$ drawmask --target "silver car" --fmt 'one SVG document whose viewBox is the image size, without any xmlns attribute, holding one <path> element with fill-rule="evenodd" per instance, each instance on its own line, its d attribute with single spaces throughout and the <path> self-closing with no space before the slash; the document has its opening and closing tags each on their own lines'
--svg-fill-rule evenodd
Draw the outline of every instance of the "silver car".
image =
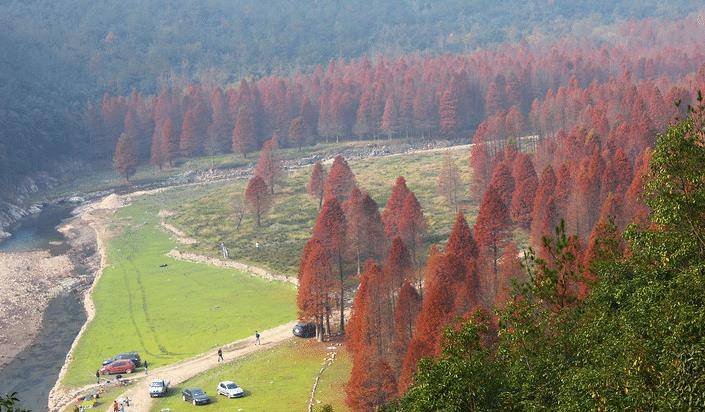
<svg viewBox="0 0 705 412">
<path fill-rule="evenodd" d="M 231 381 L 224 381 L 219 383 L 216 389 L 217 394 L 225 396 L 229 398 L 239 398 L 244 396 L 245 394 L 244 390 L 238 386 L 238 385 Z"/>
</svg>

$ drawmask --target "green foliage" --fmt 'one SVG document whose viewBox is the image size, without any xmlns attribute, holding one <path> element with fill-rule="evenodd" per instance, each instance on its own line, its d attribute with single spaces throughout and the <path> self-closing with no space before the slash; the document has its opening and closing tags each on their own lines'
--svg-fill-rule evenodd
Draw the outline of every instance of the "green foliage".
<svg viewBox="0 0 705 412">
<path fill-rule="evenodd" d="M 467 358 L 442 355 L 435 361 L 421 363 L 415 384 L 397 405 L 415 405 L 414 402 L 447 399 L 447 403 L 437 403 L 430 409 L 455 410 L 460 405 L 467 406 L 469 388 L 479 385 L 491 396 L 489 409 L 516 410 L 546 409 L 567 411 L 590 410 L 702 410 L 705 406 L 705 256 L 700 236 L 705 230 L 705 187 L 702 166 L 705 162 L 703 109 L 695 108 L 688 119 L 673 126 L 659 138 L 654 153 L 647 185 L 648 204 L 652 209 L 652 224 L 645 227 L 631 226 L 620 240 L 612 226 L 603 231 L 590 272 L 597 277 L 587 298 L 559 306 L 562 288 L 557 287 L 561 265 L 543 265 L 538 258 L 527 262 L 531 280 L 518 291 L 518 295 L 501 314 L 496 344 L 478 349 L 476 340 L 465 343 L 467 350 L 474 354 L 476 375 L 457 374 L 460 382 L 445 386 L 428 383 L 429 377 L 443 383 L 442 370 L 457 371 L 471 364 Z M 553 262 L 567 262 L 563 267 L 573 268 L 564 230 L 559 227 L 555 239 L 546 241 Z M 462 328 L 446 345 L 446 349 L 463 336 Z M 620 253 L 622 240 L 628 245 L 629 254 Z M 583 268 L 562 273 L 578 274 Z"/>
<path fill-rule="evenodd" d="M 491 362 L 492 354 L 481 343 L 481 338 L 487 334 L 487 320 L 480 315 L 476 315 L 456 330 L 448 329 L 445 333 L 442 353 L 436 360 L 422 359 L 419 364 L 419 371 L 415 377 L 415 384 L 402 399 L 387 408 L 388 410 L 411 411 L 453 411 L 457 412 L 494 410 L 498 407 L 496 400 L 499 394 L 500 382 L 499 370 L 487 367 Z"/>
<path fill-rule="evenodd" d="M 27 410 L 19 408 L 19 399 L 17 398 L 17 394 L 18 393 L 14 392 L 10 394 L 0 395 L 0 412 L 30 412 Z"/>
</svg>

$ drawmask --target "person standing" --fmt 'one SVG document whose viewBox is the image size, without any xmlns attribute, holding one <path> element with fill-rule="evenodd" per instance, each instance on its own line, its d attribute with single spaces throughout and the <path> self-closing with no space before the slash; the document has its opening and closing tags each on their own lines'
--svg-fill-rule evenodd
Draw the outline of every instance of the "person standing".
<svg viewBox="0 0 705 412">
<path fill-rule="evenodd" d="M 224 361 L 223 355 L 222 348 L 219 348 L 217 352 L 218 356 L 218 362 Z"/>
<path fill-rule="evenodd" d="M 100 382 L 100 371 L 98 370 L 97 369 L 95 374 L 96 378 L 96 383 L 99 384 Z"/>
<path fill-rule="evenodd" d="M 261 345 L 260 338 L 261 335 L 260 334 L 257 330 L 255 333 L 256 343 L 256 345 Z"/>
<path fill-rule="evenodd" d="M 113 407 L 113 411 L 115 412 L 119 412 L 119 406 L 117 400 L 114 400 Z"/>
<path fill-rule="evenodd" d="M 145 359 L 144 364 L 144 372 L 146 376 L 148 373 L 148 363 Z"/>
</svg>

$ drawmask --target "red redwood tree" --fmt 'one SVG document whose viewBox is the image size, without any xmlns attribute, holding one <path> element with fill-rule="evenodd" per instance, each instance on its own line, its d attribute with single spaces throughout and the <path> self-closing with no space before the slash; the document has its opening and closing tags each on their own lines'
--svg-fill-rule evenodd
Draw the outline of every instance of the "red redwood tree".
<svg viewBox="0 0 705 412">
<path fill-rule="evenodd" d="M 207 112 L 204 106 L 200 102 L 194 106 L 188 109 L 184 115 L 179 144 L 180 151 L 183 156 L 188 157 L 194 156 L 202 153 L 203 147 L 203 142 L 206 136 L 207 122 Z"/>
<path fill-rule="evenodd" d="M 245 199 L 248 207 L 254 216 L 257 227 L 261 226 L 261 218 L 268 213 L 272 206 L 272 197 L 269 189 L 264 180 L 259 176 L 254 176 L 249 181 L 245 191 Z"/>
<path fill-rule="evenodd" d="M 384 263 L 383 270 L 385 282 L 392 298 L 392 302 L 394 301 L 393 297 L 401 287 L 402 284 L 409 279 L 410 274 L 413 268 L 410 254 L 403 241 L 397 236 L 392 242 L 386 259 Z"/>
<path fill-rule="evenodd" d="M 422 208 L 413 192 L 409 191 L 404 200 L 398 224 L 398 234 L 404 242 L 410 252 L 413 264 L 417 265 L 419 253 L 423 245 L 423 239 L 427 231 L 427 224 Z"/>
<path fill-rule="evenodd" d="M 334 160 L 325 182 L 324 189 L 324 199 L 333 198 L 337 199 L 341 203 L 347 199 L 355 184 L 355 177 L 346 160 L 341 155 L 337 155 Z"/>
<path fill-rule="evenodd" d="M 391 365 L 397 376 L 401 370 L 403 359 L 411 341 L 414 333 L 417 317 L 421 307 L 421 297 L 413 286 L 408 282 L 404 282 L 398 294 L 394 312 L 394 333 L 392 346 Z"/>
<path fill-rule="evenodd" d="M 382 222 L 383 220 L 385 234 L 388 240 L 390 240 L 399 235 L 399 228 L 398 226 L 405 199 L 411 191 L 407 188 L 405 178 L 402 176 L 398 176 L 396 180 L 389 198 L 382 213 Z"/>
<path fill-rule="evenodd" d="M 510 208 L 510 215 L 513 221 L 523 228 L 528 229 L 531 223 L 531 215 L 538 183 L 538 179 L 531 160 L 528 155 L 522 153 L 516 156 L 513 167 L 512 173 L 515 183 L 515 189 L 513 193 Z"/>
<path fill-rule="evenodd" d="M 313 197 L 318 200 L 318 208 L 320 209 L 323 201 L 325 181 L 327 177 L 327 173 L 323 167 L 320 162 L 316 162 L 313 167 L 307 186 L 307 192 Z"/>
<path fill-rule="evenodd" d="M 274 188 L 279 182 L 283 174 L 282 164 L 281 160 L 277 157 L 275 152 L 276 148 L 276 143 L 273 137 L 265 143 L 260 153 L 260 155 L 254 171 L 255 175 L 262 177 L 269 188 L 272 194 L 274 194 Z"/>
<path fill-rule="evenodd" d="M 556 186 L 556 177 L 552 168 L 549 164 L 542 173 L 535 195 L 532 210 L 530 237 L 530 243 L 534 245 L 539 245 L 542 237 L 549 233 L 544 233 L 545 228 L 545 222 L 547 218 L 546 209 L 550 201 L 553 197 Z M 549 224 L 554 224 L 555 210 L 548 214 L 551 216 Z M 555 209 L 555 203 L 552 207 Z"/>
<path fill-rule="evenodd" d="M 360 275 L 361 262 L 379 257 L 384 245 L 384 237 L 381 227 L 381 220 L 376 202 L 367 194 L 362 192 L 356 187 L 354 187 L 350 196 L 343 206 L 345 211 L 347 226 L 349 251 L 357 262 L 357 274 Z"/>
<path fill-rule="evenodd" d="M 504 306 L 511 296 L 512 288 L 515 283 L 520 283 L 524 278 L 524 274 L 518 249 L 514 242 L 509 242 L 505 248 L 499 266 L 499 274 L 498 283 L 494 299 L 494 305 L 500 308 Z"/>
<path fill-rule="evenodd" d="M 368 262 L 361 277 L 359 289 L 353 304 L 352 315 L 347 336 L 347 346 L 352 356 L 353 365 L 350 377 L 345 387 L 346 397 L 346 403 L 355 410 L 366 411 L 374 411 L 394 398 L 396 391 L 396 383 L 394 372 L 386 359 L 389 348 L 388 329 L 389 325 L 382 313 L 387 306 L 386 298 L 382 283 L 382 270 L 372 262 Z"/>
<path fill-rule="evenodd" d="M 242 154 L 245 159 L 248 153 L 256 149 L 257 140 L 254 115 L 250 107 L 246 105 L 239 110 L 232 137 L 232 147 L 233 151 Z"/>
<path fill-rule="evenodd" d="M 178 135 L 176 134 L 171 120 L 167 119 L 161 129 L 160 151 L 160 155 L 163 162 L 168 164 L 171 168 L 173 161 L 178 155 Z"/>
<path fill-rule="evenodd" d="M 312 237 L 321 241 L 330 258 L 331 266 L 338 276 L 339 295 L 340 327 L 340 332 L 344 333 L 345 318 L 344 314 L 345 276 L 343 269 L 345 253 L 347 247 L 347 224 L 344 212 L 338 200 L 333 197 L 326 199 L 326 200 L 319 214 L 313 229 L 313 233 Z"/>
<path fill-rule="evenodd" d="M 449 151 L 444 154 L 444 155 L 442 164 L 438 174 L 437 187 L 439 194 L 445 198 L 449 205 L 456 212 L 458 211 L 459 193 L 462 184 L 459 171 Z"/>
<path fill-rule="evenodd" d="M 490 187 L 486 192 L 481 203 L 474 227 L 474 234 L 479 247 L 480 253 L 486 263 L 488 260 L 491 267 L 491 273 L 484 273 L 483 279 L 489 276 L 493 279 L 497 279 L 498 273 L 498 260 L 505 244 L 511 227 L 511 222 L 507 208 L 494 188 Z M 492 284 L 492 282 L 485 281 L 480 283 L 488 284 Z"/>
<path fill-rule="evenodd" d="M 226 152 L 229 148 L 230 132 L 233 126 L 229 118 L 227 102 L 222 90 L 220 87 L 216 87 L 213 91 L 210 98 L 211 116 L 212 120 L 207 129 L 207 138 L 205 144 L 205 153 L 212 155 Z"/>
<path fill-rule="evenodd" d="M 304 118 L 300 116 L 292 120 L 289 127 L 288 132 L 289 139 L 295 143 L 300 152 L 302 147 L 305 142 L 306 134 L 306 128 Z"/>
<path fill-rule="evenodd" d="M 381 127 L 382 131 L 387 134 L 388 138 L 390 139 L 397 134 L 400 128 L 398 116 L 398 112 L 396 106 L 393 96 L 390 94 L 387 99 L 385 104 L 384 111 L 382 116 Z"/>
<path fill-rule="evenodd" d="M 455 288 L 454 274 L 458 272 L 457 259 L 451 259 L 446 255 L 432 248 L 427 261 L 425 277 L 425 284 L 422 307 L 416 322 L 416 330 L 403 361 L 398 388 L 400 393 L 404 393 L 411 382 L 418 362 L 421 358 L 431 356 L 438 352 L 442 328 L 451 320 L 454 314 Z"/>
<path fill-rule="evenodd" d="M 124 132 L 119 138 L 116 145 L 113 165 L 117 173 L 121 176 L 125 178 L 128 183 L 131 176 L 133 176 L 135 173 L 139 164 L 137 141 Z"/>
<path fill-rule="evenodd" d="M 489 186 L 499 197 L 502 202 L 508 209 L 511 205 L 511 201 L 515 187 L 515 183 L 510 169 L 506 162 L 499 162 L 494 169 L 492 177 L 490 181 Z"/>
<path fill-rule="evenodd" d="M 301 261 L 297 298 L 298 316 L 301 321 L 313 321 L 316 325 L 316 334 L 318 341 L 322 340 L 324 319 L 327 319 L 330 302 L 330 298 L 334 283 L 328 256 L 321 242 L 315 239 L 310 239 L 307 245 L 307 251 Z"/>
</svg>

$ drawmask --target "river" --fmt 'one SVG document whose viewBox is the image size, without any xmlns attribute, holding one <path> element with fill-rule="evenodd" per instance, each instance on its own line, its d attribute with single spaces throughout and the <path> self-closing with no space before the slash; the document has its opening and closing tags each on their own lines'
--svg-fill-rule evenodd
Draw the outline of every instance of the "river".
<svg viewBox="0 0 705 412">
<path fill-rule="evenodd" d="M 22 407 L 36 412 L 47 410 L 48 395 L 54 384 L 72 343 L 86 319 L 86 315 L 79 296 L 66 292 L 52 299 L 45 311 L 40 331 L 35 341 L 17 356 L 0 371 L 0 393 L 18 392 Z M 54 255 L 66 253 L 69 247 L 62 234 L 56 230 L 61 221 L 70 216 L 72 208 L 67 206 L 49 205 L 39 215 L 27 217 L 11 232 L 13 236 L 0 244 L 0 251 L 8 253 L 33 250 L 48 250 Z"/>
</svg>

